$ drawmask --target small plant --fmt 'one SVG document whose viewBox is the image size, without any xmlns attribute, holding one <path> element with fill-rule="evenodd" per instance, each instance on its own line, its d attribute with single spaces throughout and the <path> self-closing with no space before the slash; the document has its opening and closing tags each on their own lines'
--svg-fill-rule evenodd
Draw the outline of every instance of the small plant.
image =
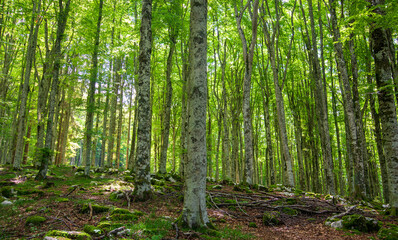
<svg viewBox="0 0 398 240">
<path fill-rule="evenodd" d="M 41 216 L 38 216 L 34 215 L 36 216 L 31 216 L 27 217 L 26 221 L 26 225 L 38 225 L 46 221 L 46 218 Z"/>
</svg>

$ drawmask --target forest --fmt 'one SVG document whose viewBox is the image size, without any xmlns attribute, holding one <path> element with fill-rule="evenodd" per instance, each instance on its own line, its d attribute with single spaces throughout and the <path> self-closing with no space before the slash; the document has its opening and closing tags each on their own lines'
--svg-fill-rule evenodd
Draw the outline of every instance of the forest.
<svg viewBox="0 0 398 240">
<path fill-rule="evenodd" d="M 33 212 L 42 214 L 51 224 L 42 227 L 35 222 L 11 226 L 6 217 L 0 238 L 49 238 L 64 237 L 74 239 L 111 239 L 115 236 L 137 239 L 252 239 L 297 239 L 285 232 L 265 237 L 265 232 L 282 223 L 290 227 L 305 219 L 308 227 L 322 222 L 319 233 L 297 235 L 299 239 L 325 239 L 332 234 L 337 239 L 359 239 L 363 238 L 398 239 L 398 125 L 396 108 L 398 103 L 398 3 L 394 0 L 190 0 L 0 0 L 0 190 L 1 214 L 14 220 L 22 210 L 27 220 L 34 216 L 25 209 L 37 200 Z M 375 229 L 365 222 L 366 230 L 347 227 L 344 218 L 351 217 L 380 219 Z M 82 230 L 79 221 L 97 230 L 82 238 L 71 233 L 48 234 L 54 229 Z M 41 209 L 55 202 L 54 209 L 78 208 L 72 220 Z M 324 222 L 334 225 L 338 218 L 343 218 L 341 227 L 325 227 Z M 101 228 L 102 218 L 112 219 L 111 224 Z M 127 224 L 138 220 L 145 230 Z M 355 230 L 353 235 L 332 228 Z M 172 205 L 165 210 L 165 201 Z M 142 235 L 130 231 L 143 231 Z"/>
</svg>

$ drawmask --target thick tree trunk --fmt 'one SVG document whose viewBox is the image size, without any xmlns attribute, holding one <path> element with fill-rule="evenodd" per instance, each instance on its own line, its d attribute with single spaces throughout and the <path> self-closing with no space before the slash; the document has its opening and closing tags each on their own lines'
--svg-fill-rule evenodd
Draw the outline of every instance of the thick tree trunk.
<svg viewBox="0 0 398 240">
<path fill-rule="evenodd" d="M 207 96 L 207 0 L 191 0 L 190 30 L 190 48 L 189 61 L 190 67 L 188 81 L 189 88 L 188 95 L 188 127 L 187 156 L 188 158 L 186 166 L 185 183 L 184 200 L 182 216 L 182 222 L 191 228 L 197 228 L 209 224 L 206 207 L 206 168 L 207 164 L 206 157 L 206 118 Z"/>
<path fill-rule="evenodd" d="M 58 25 L 56 41 L 54 47 L 54 58 L 53 75 L 53 79 L 51 87 L 51 91 L 49 101 L 49 108 L 45 141 L 44 149 L 42 151 L 41 160 L 41 164 L 36 178 L 41 180 L 45 178 L 47 173 L 49 162 L 53 154 L 53 128 L 56 129 L 56 124 L 55 124 L 58 115 L 56 115 L 54 119 L 55 109 L 58 104 L 57 98 L 59 81 L 59 77 L 62 53 L 61 52 L 61 45 L 63 38 L 69 12 L 70 0 L 67 0 L 66 4 L 67 5 L 63 6 L 63 1 L 59 0 L 59 8 Z"/>
<path fill-rule="evenodd" d="M 149 198 L 151 194 L 150 172 L 151 140 L 151 93 L 150 89 L 151 59 L 152 37 L 151 25 L 152 11 L 152 0 L 142 0 L 141 28 L 140 31 L 141 35 L 140 40 L 139 62 L 138 91 L 138 110 L 137 145 L 135 169 L 136 176 L 135 181 L 135 187 L 134 191 L 138 200 L 145 200 Z"/>
<path fill-rule="evenodd" d="M 383 136 L 385 159 L 387 163 L 389 190 L 390 204 L 392 208 L 392 215 L 397 215 L 398 203 L 398 125 L 396 112 L 396 108 L 394 100 L 393 78 L 391 54 L 388 43 L 389 43 L 390 30 L 374 24 L 371 29 L 371 35 L 372 49 L 375 65 L 375 77 L 378 90 L 379 110 Z M 373 0 L 372 5 L 384 4 L 384 0 Z M 384 14 L 380 8 L 377 8 L 373 11 L 377 14 L 383 15 Z"/>
</svg>

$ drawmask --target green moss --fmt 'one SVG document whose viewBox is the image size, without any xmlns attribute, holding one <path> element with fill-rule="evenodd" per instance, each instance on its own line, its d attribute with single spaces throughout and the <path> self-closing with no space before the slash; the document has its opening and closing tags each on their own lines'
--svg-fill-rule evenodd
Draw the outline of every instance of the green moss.
<svg viewBox="0 0 398 240">
<path fill-rule="evenodd" d="M 236 201 L 232 199 L 225 199 L 224 203 L 233 203 L 231 204 L 236 203 Z"/>
<path fill-rule="evenodd" d="M 291 205 L 297 204 L 297 199 L 295 198 L 287 198 L 286 200 L 286 204 Z"/>
<path fill-rule="evenodd" d="M 392 227 L 391 229 L 385 228 L 381 228 L 378 233 L 377 236 L 382 240 L 393 240 L 398 239 L 398 227 Z"/>
<path fill-rule="evenodd" d="M 257 224 L 254 222 L 249 222 L 249 225 L 248 226 L 252 228 L 257 228 Z"/>
<path fill-rule="evenodd" d="M 69 202 L 69 199 L 67 198 L 59 198 L 55 200 L 58 202 Z"/>
<path fill-rule="evenodd" d="M 280 218 L 280 213 L 276 211 L 271 211 L 269 212 L 264 212 L 263 217 L 263 224 L 267 226 L 273 225 L 277 225 L 281 223 Z"/>
<path fill-rule="evenodd" d="M 107 232 L 110 230 L 111 224 L 109 221 L 101 221 L 101 222 L 97 224 L 97 228 L 98 228 Z"/>
<path fill-rule="evenodd" d="M 131 214 L 115 214 L 111 215 L 111 219 L 114 221 L 125 220 L 129 220 L 134 221 L 138 220 L 138 217 L 136 215 L 129 213 Z"/>
<path fill-rule="evenodd" d="M 282 207 L 282 212 L 286 214 L 291 216 L 295 216 L 298 215 L 298 211 L 294 209 L 288 207 L 284 207 L 283 209 Z"/>
<path fill-rule="evenodd" d="M 64 237 L 72 239 L 81 240 L 90 240 L 92 239 L 90 235 L 84 232 L 71 231 L 67 231 L 51 230 L 45 235 L 47 236 L 60 237 Z"/>
<path fill-rule="evenodd" d="M 8 186 L 4 186 L 6 187 L 2 187 L 0 191 L 2 196 L 8 198 L 14 197 L 13 196 L 13 192 L 12 187 Z"/>
<path fill-rule="evenodd" d="M 127 209 L 120 208 L 116 208 L 112 210 L 111 215 L 116 214 L 131 214 L 131 212 Z"/>
<path fill-rule="evenodd" d="M 35 216 L 31 216 L 27 217 L 26 221 L 26 225 L 32 224 L 33 225 L 38 225 L 44 222 L 45 220 L 46 222 L 46 218 L 45 218 L 41 216 L 33 215 Z"/>
<path fill-rule="evenodd" d="M 343 223 L 342 223 L 344 228 L 346 229 L 353 230 L 357 230 L 361 232 L 369 232 L 378 231 L 380 228 L 380 223 L 376 220 L 368 218 L 365 218 L 364 216 L 357 214 L 353 214 L 355 215 L 349 215 L 342 217 Z"/>
<path fill-rule="evenodd" d="M 93 210 L 93 214 L 94 212 L 95 214 L 109 211 L 110 207 L 106 206 L 101 206 L 96 204 L 92 204 L 91 206 Z M 82 213 L 86 213 L 90 212 L 90 210 L 89 203 L 88 205 L 87 203 L 82 206 L 81 211 Z"/>
<path fill-rule="evenodd" d="M 133 210 L 133 214 L 137 216 L 142 216 L 145 214 L 141 211 L 137 210 Z"/>
<path fill-rule="evenodd" d="M 129 182 L 134 182 L 134 179 L 136 179 L 132 176 L 125 176 L 124 179 L 124 181 Z"/>
<path fill-rule="evenodd" d="M 83 231 L 91 235 L 100 235 L 102 233 L 101 229 L 92 225 L 85 225 L 83 229 Z"/>
</svg>

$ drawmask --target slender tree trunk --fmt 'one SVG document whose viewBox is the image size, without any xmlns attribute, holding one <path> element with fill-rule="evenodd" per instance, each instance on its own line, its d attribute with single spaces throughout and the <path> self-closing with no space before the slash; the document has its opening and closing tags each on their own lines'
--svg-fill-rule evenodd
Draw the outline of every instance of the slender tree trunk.
<svg viewBox="0 0 398 240">
<path fill-rule="evenodd" d="M 188 132 L 187 151 L 188 160 L 186 165 L 184 203 L 182 214 L 182 222 L 191 228 L 195 228 L 209 225 L 206 207 L 206 155 L 206 123 L 207 89 L 207 0 L 191 0 L 190 30 L 190 48 L 189 60 L 190 68 L 188 82 L 189 80 L 188 103 Z"/>
<path fill-rule="evenodd" d="M 119 106 L 118 126 L 117 131 L 117 137 L 116 156 L 116 167 L 117 169 L 120 168 L 121 148 L 122 129 L 123 119 L 123 80 L 121 80 L 120 85 L 119 103 L 118 108 Z"/>
<path fill-rule="evenodd" d="M 170 120 L 171 111 L 172 95 L 173 90 L 172 85 L 171 79 L 172 67 L 173 54 L 175 50 L 176 40 L 176 36 L 172 33 L 170 40 L 170 47 L 168 56 L 167 61 L 166 78 L 166 82 L 167 86 L 166 89 L 167 93 L 166 98 L 165 112 L 163 125 L 162 132 L 162 136 L 163 142 L 162 142 L 160 159 L 159 164 L 159 172 L 163 174 L 167 172 L 166 168 L 167 158 L 167 151 L 169 143 Z"/>
<path fill-rule="evenodd" d="M 335 9 L 335 0 L 329 0 L 330 5 L 331 19 L 333 32 L 334 46 L 335 51 L 337 60 L 337 67 L 339 71 L 341 80 L 343 84 L 343 91 L 344 105 L 347 119 L 348 127 L 350 134 L 350 143 L 353 156 L 352 158 L 355 166 L 354 171 L 354 198 L 360 199 L 366 196 L 366 192 L 364 174 L 364 167 L 363 156 L 361 148 L 359 144 L 359 140 L 360 136 L 357 130 L 357 128 L 354 105 L 353 100 L 351 94 L 351 89 L 350 85 L 345 61 L 344 56 L 342 44 L 340 38 L 340 32 L 337 23 L 337 17 Z"/>
<path fill-rule="evenodd" d="M 38 15 L 41 10 L 41 0 L 33 1 L 33 12 L 30 27 L 30 31 L 29 36 L 26 56 L 25 63 L 25 71 L 24 80 L 20 87 L 21 93 L 19 112 L 16 135 L 17 133 L 15 152 L 15 156 L 13 164 L 13 168 L 20 169 L 20 166 L 22 159 L 24 143 L 24 138 L 26 126 L 25 122 L 26 114 L 26 109 L 27 101 L 29 90 L 29 84 L 31 72 L 32 67 L 35 56 L 37 41 L 38 33 L 41 20 L 40 20 Z"/>
<path fill-rule="evenodd" d="M 97 23 L 97 28 L 95 36 L 94 45 L 94 51 L 92 57 L 92 67 L 90 77 L 90 81 L 88 94 L 87 105 L 86 125 L 85 140 L 86 145 L 85 146 L 85 170 L 84 172 L 85 176 L 89 176 L 91 160 L 90 161 L 91 153 L 92 143 L 93 121 L 95 109 L 95 86 L 97 81 L 98 69 L 98 58 L 100 35 L 100 31 L 102 15 L 103 4 L 103 0 L 100 0 L 99 5 L 99 11 Z"/>
<path fill-rule="evenodd" d="M 108 81 L 107 86 L 106 93 L 105 108 L 103 114 L 104 115 L 102 129 L 102 135 L 101 150 L 101 154 L 99 164 L 100 167 L 104 167 L 105 165 L 105 150 L 108 137 L 107 134 L 108 115 L 109 105 L 109 95 L 110 95 L 109 91 L 110 85 L 110 81 Z"/>
<path fill-rule="evenodd" d="M 152 0 L 143 0 L 142 3 L 141 25 L 140 34 L 141 32 L 140 43 L 138 89 L 138 109 L 137 146 L 135 170 L 136 175 L 134 192 L 138 200 L 145 200 L 149 198 L 151 194 L 150 172 L 151 140 L 151 87 L 150 83 L 151 63 L 152 33 L 151 29 L 152 9 Z"/>
<path fill-rule="evenodd" d="M 241 26 L 242 17 L 246 9 L 251 5 L 252 1 L 249 0 L 239 13 L 235 2 L 234 6 L 237 24 L 237 27 L 242 44 L 243 48 L 243 55 L 245 66 L 244 80 L 243 95 L 243 106 L 244 130 L 245 152 L 245 158 L 244 181 L 249 185 L 253 184 L 253 166 L 254 162 L 253 157 L 253 138 L 252 115 L 250 103 L 251 103 L 250 97 L 251 89 L 251 80 L 253 60 L 254 52 L 254 48 L 256 44 L 257 36 L 257 28 L 259 0 L 254 0 L 253 6 L 252 21 L 252 38 L 250 44 L 248 48 L 245 35 Z"/>
</svg>

